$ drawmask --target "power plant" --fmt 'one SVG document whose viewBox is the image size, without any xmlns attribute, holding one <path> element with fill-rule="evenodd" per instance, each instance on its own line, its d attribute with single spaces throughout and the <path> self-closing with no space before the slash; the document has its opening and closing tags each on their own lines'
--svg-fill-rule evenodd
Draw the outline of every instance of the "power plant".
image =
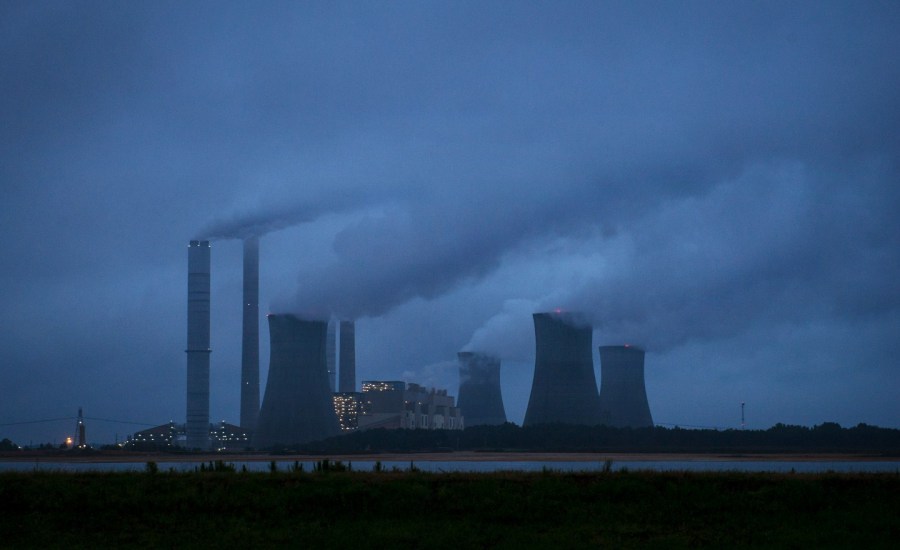
<svg viewBox="0 0 900 550">
<path fill-rule="evenodd" d="M 307 321 L 290 314 L 268 315 L 271 349 L 268 380 L 261 408 L 259 386 L 259 237 L 249 237 L 243 240 L 243 306 L 240 428 L 231 429 L 246 442 L 250 436 L 256 448 L 300 444 L 337 435 L 342 431 L 335 411 L 335 395 L 356 397 L 355 322 L 351 320 Z M 534 375 L 523 426 L 554 423 L 640 428 L 653 426 L 644 381 L 644 350 L 630 346 L 600 346 L 601 390 L 598 394 L 592 359 L 592 327 L 576 314 L 558 311 L 533 314 L 536 343 Z M 184 446 L 190 449 L 209 450 L 213 429 L 210 424 L 210 241 L 191 239 L 188 249 L 187 385 L 187 416 L 184 428 Z M 461 429 L 464 413 L 466 426 L 497 425 L 507 422 L 500 384 L 500 359 L 477 351 L 459 352 L 459 397 L 457 405 L 433 404 L 437 415 Z M 457 411 L 457 417 L 439 412 L 448 406 Z M 446 422 L 436 420 L 431 429 Z M 418 427 L 419 421 L 407 424 Z"/>
<path fill-rule="evenodd" d="M 243 242 L 243 312 L 242 335 L 241 392 L 240 426 L 243 430 L 251 432 L 255 429 L 259 411 L 259 249 L 259 237 L 247 237 Z"/>
<path fill-rule="evenodd" d="M 629 427 L 634 428 L 653 427 L 653 422 L 646 394 L 644 376 L 644 350 L 626 344 L 621 346 L 599 346 L 601 365 L 600 422 L 613 427 Z"/>
<path fill-rule="evenodd" d="M 266 390 L 252 442 L 256 448 L 268 448 L 273 446 L 299 444 L 334 436 L 341 432 L 333 406 L 332 395 L 329 386 L 326 359 L 326 343 L 327 321 L 308 321 L 289 314 L 268 315 L 271 352 Z"/>
<path fill-rule="evenodd" d="M 458 352 L 459 366 L 459 386 L 457 406 L 464 413 L 466 426 L 485 425 L 498 425 L 507 422 L 502 398 L 500 382 L 500 359 L 483 353 L 471 352 Z"/>
<path fill-rule="evenodd" d="M 533 313 L 536 342 L 535 366 L 532 388 L 524 420 L 523 426 L 553 423 L 592 425 L 600 423 L 600 406 L 592 358 L 592 328 L 589 324 L 583 323 L 571 312 Z"/>
<path fill-rule="evenodd" d="M 188 249 L 188 302 L 187 325 L 187 385 L 186 416 L 186 446 L 191 449 L 207 449 L 209 444 L 209 401 L 210 355 L 210 246 L 209 240 L 191 240 Z"/>
</svg>

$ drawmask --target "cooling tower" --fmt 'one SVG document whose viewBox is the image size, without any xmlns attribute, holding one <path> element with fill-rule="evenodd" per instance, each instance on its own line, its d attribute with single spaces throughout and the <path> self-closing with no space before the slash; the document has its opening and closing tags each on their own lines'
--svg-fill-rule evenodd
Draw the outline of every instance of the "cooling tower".
<svg viewBox="0 0 900 550">
<path fill-rule="evenodd" d="M 332 319 L 328 324 L 327 330 L 326 357 L 327 369 L 330 388 L 332 392 L 337 392 L 336 385 L 336 378 L 337 366 L 336 362 L 337 356 L 337 336 L 338 322 Z"/>
<path fill-rule="evenodd" d="M 188 249 L 188 301 L 187 324 L 187 383 L 186 446 L 190 449 L 207 449 L 209 444 L 209 389 L 210 365 L 210 241 L 191 240 Z"/>
<path fill-rule="evenodd" d="M 328 382 L 325 350 L 327 321 L 306 321 L 289 314 L 268 315 L 271 350 L 268 378 L 263 402 L 253 440 L 254 446 L 259 449 L 285 445 L 300 444 L 337 435 L 340 431 Z"/>
<path fill-rule="evenodd" d="M 465 423 L 467 427 L 479 425 L 497 425 L 507 422 L 501 393 L 500 378 L 500 359 L 483 353 L 467 352 L 458 352 L 460 381 L 457 404 L 465 419 Z"/>
<path fill-rule="evenodd" d="M 601 423 L 615 427 L 628 427 L 637 428 L 654 426 L 645 390 L 644 373 L 644 350 L 630 346 L 599 346 L 601 365 L 600 417 Z"/>
<path fill-rule="evenodd" d="M 354 321 L 340 321 L 340 334 L 339 339 L 340 343 L 339 364 L 339 392 L 355 392 L 355 373 L 356 369 L 355 340 L 355 325 Z"/>
<path fill-rule="evenodd" d="M 594 425 L 599 424 L 599 400 L 592 362 L 592 326 L 578 322 L 577 316 L 570 313 L 537 313 L 533 314 L 536 340 L 535 368 L 532 388 L 523 426 L 551 423 Z"/>
<path fill-rule="evenodd" d="M 242 346 L 241 390 L 240 426 L 246 431 L 252 432 L 255 428 L 259 411 L 259 310 L 258 306 L 259 292 L 259 237 L 251 237 L 244 240 L 243 247 L 243 323 Z"/>
</svg>

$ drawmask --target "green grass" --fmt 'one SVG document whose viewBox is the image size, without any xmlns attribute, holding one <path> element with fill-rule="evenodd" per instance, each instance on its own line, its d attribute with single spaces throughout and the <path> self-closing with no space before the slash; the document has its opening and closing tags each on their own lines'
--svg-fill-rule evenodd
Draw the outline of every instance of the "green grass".
<svg viewBox="0 0 900 550">
<path fill-rule="evenodd" d="M 135 545 L 143 547 L 285 546 L 315 548 L 346 547 L 387 548 L 512 548 L 658 547 L 662 548 L 731 547 L 892 547 L 900 537 L 900 477 L 896 474 L 836 474 L 660 473 L 642 472 L 449 474 L 345 471 L 254 473 L 215 471 L 191 473 L 148 473 L 7 473 L 0 475 L 0 548 L 35 547 L 86 547 Z"/>
</svg>

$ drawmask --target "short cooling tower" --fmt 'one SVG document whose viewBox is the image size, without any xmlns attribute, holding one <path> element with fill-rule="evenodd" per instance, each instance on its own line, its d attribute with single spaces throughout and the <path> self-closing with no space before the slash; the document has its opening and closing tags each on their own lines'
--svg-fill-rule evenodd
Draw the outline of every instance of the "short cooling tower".
<svg viewBox="0 0 900 550">
<path fill-rule="evenodd" d="M 601 363 L 600 422 L 613 427 L 628 427 L 637 428 L 654 426 L 646 394 L 644 376 L 644 350 L 630 346 L 602 346 L 599 348 Z"/>
<path fill-rule="evenodd" d="M 592 362 L 592 326 L 581 322 L 573 313 L 533 313 L 536 341 L 535 368 L 532 389 L 523 424 L 525 426 L 553 423 L 595 425 L 599 423 L 599 400 Z"/>
<path fill-rule="evenodd" d="M 483 353 L 467 352 L 458 352 L 460 381 L 457 405 L 465 419 L 465 425 L 469 427 L 479 425 L 498 425 L 507 422 L 501 393 L 500 378 L 500 359 Z"/>
<path fill-rule="evenodd" d="M 253 446 L 259 449 L 305 443 L 338 435 L 340 430 L 330 391 L 326 362 L 326 343 L 327 321 L 307 321 L 290 314 L 268 315 L 271 349 L 269 372 L 264 398 L 253 440 Z"/>
</svg>

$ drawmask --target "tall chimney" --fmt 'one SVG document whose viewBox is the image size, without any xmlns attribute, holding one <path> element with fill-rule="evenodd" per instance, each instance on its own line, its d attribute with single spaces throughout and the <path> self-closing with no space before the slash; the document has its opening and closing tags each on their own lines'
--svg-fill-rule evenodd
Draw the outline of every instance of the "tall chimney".
<svg viewBox="0 0 900 550">
<path fill-rule="evenodd" d="M 355 354 L 355 321 L 340 321 L 340 337 L 339 370 L 340 392 L 355 392 L 356 355 Z"/>
<path fill-rule="evenodd" d="M 305 443 L 338 435 L 340 429 L 328 383 L 325 352 L 327 322 L 302 320 L 291 314 L 269 314 L 268 318 L 271 346 L 268 380 L 256 430 L 253 436 L 253 445 L 259 449 Z"/>
<path fill-rule="evenodd" d="M 255 431 L 260 406 L 259 383 L 259 238 L 254 236 L 244 240 L 243 245 L 243 323 L 242 346 L 241 390 L 240 426 L 246 431 Z"/>
<path fill-rule="evenodd" d="M 191 240 L 189 244 L 188 253 L 188 303 L 187 326 L 187 381 L 186 444 L 189 449 L 207 449 L 209 445 L 209 391 L 210 367 L 210 241 Z"/>
<path fill-rule="evenodd" d="M 326 353 L 327 370 L 330 388 L 331 392 L 336 392 L 336 378 L 337 366 L 336 362 L 337 356 L 337 341 L 338 321 L 333 319 L 328 322 L 327 332 Z"/>
<path fill-rule="evenodd" d="M 536 337 L 536 352 L 533 384 L 523 426 L 553 423 L 595 425 L 599 423 L 599 397 L 593 368 L 592 349 L 592 326 L 582 322 L 573 313 L 535 313 L 533 317 Z"/>
</svg>

